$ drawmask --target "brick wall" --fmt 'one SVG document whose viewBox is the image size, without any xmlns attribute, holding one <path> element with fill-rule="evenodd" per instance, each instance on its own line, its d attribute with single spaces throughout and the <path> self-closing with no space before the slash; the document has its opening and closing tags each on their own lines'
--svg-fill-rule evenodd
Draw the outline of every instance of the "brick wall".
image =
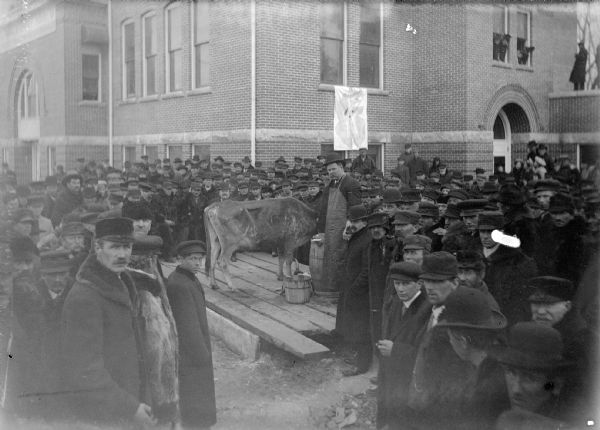
<svg viewBox="0 0 600 430">
<path fill-rule="evenodd" d="M 551 96 L 549 101 L 550 105 L 550 131 L 556 133 L 573 133 L 596 132 L 600 131 L 600 91 L 576 91 L 578 92 L 559 93 Z"/>
</svg>

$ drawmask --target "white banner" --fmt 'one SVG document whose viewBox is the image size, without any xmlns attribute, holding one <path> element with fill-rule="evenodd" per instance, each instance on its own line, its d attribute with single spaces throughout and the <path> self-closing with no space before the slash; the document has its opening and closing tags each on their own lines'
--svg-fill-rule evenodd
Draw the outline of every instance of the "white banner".
<svg viewBox="0 0 600 430">
<path fill-rule="evenodd" d="M 367 90 L 363 88 L 353 88 L 341 86 L 335 86 L 334 127 L 334 150 L 338 151 L 343 150 L 357 150 L 360 148 L 367 148 L 368 144 L 367 109 Z"/>
</svg>

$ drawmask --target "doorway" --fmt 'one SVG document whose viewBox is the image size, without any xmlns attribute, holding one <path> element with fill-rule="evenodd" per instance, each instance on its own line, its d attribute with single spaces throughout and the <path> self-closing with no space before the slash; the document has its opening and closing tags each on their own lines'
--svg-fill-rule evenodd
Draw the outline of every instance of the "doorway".
<svg viewBox="0 0 600 430">
<path fill-rule="evenodd" d="M 499 165 L 503 167 L 505 172 L 510 173 L 512 164 L 511 153 L 511 129 L 509 120 L 504 110 L 500 110 L 494 123 L 493 132 L 493 146 L 494 172 Z"/>
</svg>

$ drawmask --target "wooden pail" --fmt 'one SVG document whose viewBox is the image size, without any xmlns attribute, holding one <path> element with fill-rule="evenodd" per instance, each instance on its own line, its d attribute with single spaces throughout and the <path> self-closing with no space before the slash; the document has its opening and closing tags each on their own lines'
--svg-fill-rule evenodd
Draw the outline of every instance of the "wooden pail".
<svg viewBox="0 0 600 430">
<path fill-rule="evenodd" d="M 300 304 L 308 302 L 310 299 L 312 289 L 311 280 L 311 276 L 306 274 L 298 274 L 291 277 L 285 277 L 283 286 L 284 288 L 286 301 L 295 304 Z"/>
</svg>

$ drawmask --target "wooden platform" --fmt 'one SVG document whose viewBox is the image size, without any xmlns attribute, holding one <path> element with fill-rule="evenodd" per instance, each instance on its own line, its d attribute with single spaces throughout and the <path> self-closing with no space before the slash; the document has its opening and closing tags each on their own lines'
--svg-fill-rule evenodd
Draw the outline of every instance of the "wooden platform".
<svg viewBox="0 0 600 430">
<path fill-rule="evenodd" d="M 207 307 L 253 333 L 257 334 L 262 339 L 303 359 L 319 357 L 329 352 L 328 348 L 309 338 L 313 335 L 330 334 L 335 326 L 335 316 L 336 306 L 332 298 L 313 295 L 307 304 L 291 304 L 286 301 L 284 296 L 280 294 L 284 282 L 276 280 L 279 260 L 265 253 L 251 252 L 253 253 L 239 253 L 236 261 L 229 266 L 236 291 L 228 290 L 221 271 L 217 269 L 216 276 L 220 290 L 205 289 Z M 204 285 L 208 285 L 208 277 L 203 272 L 196 275 Z M 165 267 L 165 275 L 169 274 L 173 267 Z M 301 271 L 308 272 L 308 266 L 300 266 Z"/>
</svg>

